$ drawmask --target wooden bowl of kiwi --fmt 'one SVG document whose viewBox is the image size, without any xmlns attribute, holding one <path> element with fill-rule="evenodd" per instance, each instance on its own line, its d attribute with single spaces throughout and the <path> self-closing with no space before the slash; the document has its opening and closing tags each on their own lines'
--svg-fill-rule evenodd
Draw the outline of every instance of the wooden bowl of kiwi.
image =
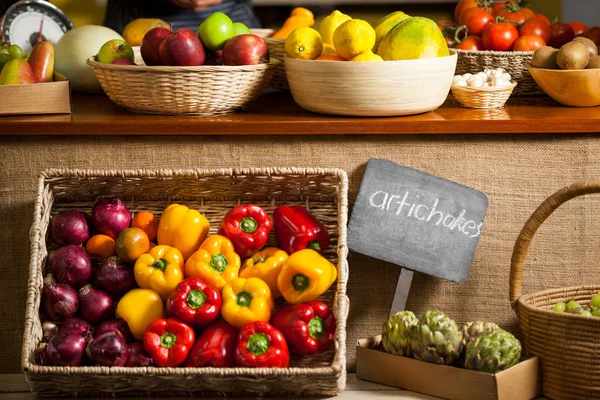
<svg viewBox="0 0 600 400">
<path fill-rule="evenodd" d="M 543 47 L 536 51 L 528 68 L 532 77 L 541 89 L 556 101 L 565 106 L 580 107 L 591 107 L 600 106 L 600 57 L 598 53 L 598 48 L 593 41 L 582 37 L 578 37 L 558 49 Z"/>
</svg>

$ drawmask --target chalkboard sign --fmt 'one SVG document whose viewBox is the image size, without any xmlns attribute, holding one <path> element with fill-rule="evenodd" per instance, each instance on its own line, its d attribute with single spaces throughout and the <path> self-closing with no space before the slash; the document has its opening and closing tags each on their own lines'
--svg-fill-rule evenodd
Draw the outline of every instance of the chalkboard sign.
<svg viewBox="0 0 600 400">
<path fill-rule="evenodd" d="M 488 206 L 488 200 L 486 194 L 475 189 L 382 159 L 370 159 L 349 221 L 348 245 L 351 250 L 414 270 L 455 282 L 463 282 L 468 276 Z"/>
</svg>

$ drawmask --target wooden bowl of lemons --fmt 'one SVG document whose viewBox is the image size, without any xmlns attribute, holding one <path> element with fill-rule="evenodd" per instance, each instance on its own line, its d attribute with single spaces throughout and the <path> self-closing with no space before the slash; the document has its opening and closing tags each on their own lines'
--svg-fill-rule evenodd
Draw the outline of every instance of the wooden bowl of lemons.
<svg viewBox="0 0 600 400">
<path fill-rule="evenodd" d="M 576 107 L 589 107 L 600 106 L 600 69 L 562 70 L 537 68 L 530 65 L 528 68 L 531 75 L 540 88 L 549 96 L 562 105 Z"/>
<path fill-rule="evenodd" d="M 450 50 L 450 56 L 409 60 L 374 62 L 340 62 L 320 60 L 305 60 L 286 57 L 285 62 L 286 73 L 291 93 L 297 104 L 304 109 L 317 113 L 353 116 L 398 116 L 418 114 L 433 111 L 443 104 L 449 93 L 457 63 L 457 53 Z"/>
</svg>

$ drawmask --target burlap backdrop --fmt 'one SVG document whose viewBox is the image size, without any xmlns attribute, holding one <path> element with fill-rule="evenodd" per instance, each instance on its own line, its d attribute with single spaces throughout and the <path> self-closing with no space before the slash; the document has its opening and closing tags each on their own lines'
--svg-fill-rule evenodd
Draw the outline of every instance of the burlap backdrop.
<svg viewBox="0 0 600 400">
<path fill-rule="evenodd" d="M 477 319 L 493 320 L 508 329 L 516 331 L 518 322 L 508 303 L 509 262 L 515 238 L 532 211 L 552 192 L 575 181 L 600 176 L 600 140 L 592 135 L 518 136 L 389 136 L 276 137 L 74 137 L 0 138 L 2 154 L 0 158 L 0 302 L 0 373 L 19 372 L 29 251 L 28 232 L 31 224 L 37 173 L 46 168 L 84 168 L 105 169 L 290 166 L 343 168 L 351 175 L 350 199 L 354 201 L 367 159 L 381 157 L 468 185 L 487 193 L 490 201 L 484 229 L 469 279 L 463 284 L 450 283 L 416 273 L 407 307 L 418 313 L 431 308 L 441 309 L 460 322 Z M 588 196 L 568 203 L 548 220 L 535 238 L 524 276 L 524 293 L 552 287 L 600 282 L 598 271 L 598 232 L 600 197 Z M 350 278 L 348 293 L 351 300 L 348 334 L 349 368 L 354 370 L 354 348 L 357 339 L 377 334 L 387 315 L 399 269 L 395 266 L 353 253 L 350 258 Z"/>
</svg>

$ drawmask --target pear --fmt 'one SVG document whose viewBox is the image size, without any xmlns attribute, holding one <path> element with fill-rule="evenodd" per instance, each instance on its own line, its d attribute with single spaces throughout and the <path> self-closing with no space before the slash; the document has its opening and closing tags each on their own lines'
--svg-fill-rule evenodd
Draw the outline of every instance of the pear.
<svg viewBox="0 0 600 400">
<path fill-rule="evenodd" d="M 29 63 L 23 59 L 12 59 L 6 63 L 0 74 L 0 85 L 30 84 L 36 83 L 35 82 L 33 71 Z"/>
<path fill-rule="evenodd" d="M 53 82 L 54 66 L 54 47 L 50 41 L 41 41 L 35 45 L 29 56 L 28 61 L 32 69 L 34 77 L 36 83 L 43 82 Z"/>
</svg>

